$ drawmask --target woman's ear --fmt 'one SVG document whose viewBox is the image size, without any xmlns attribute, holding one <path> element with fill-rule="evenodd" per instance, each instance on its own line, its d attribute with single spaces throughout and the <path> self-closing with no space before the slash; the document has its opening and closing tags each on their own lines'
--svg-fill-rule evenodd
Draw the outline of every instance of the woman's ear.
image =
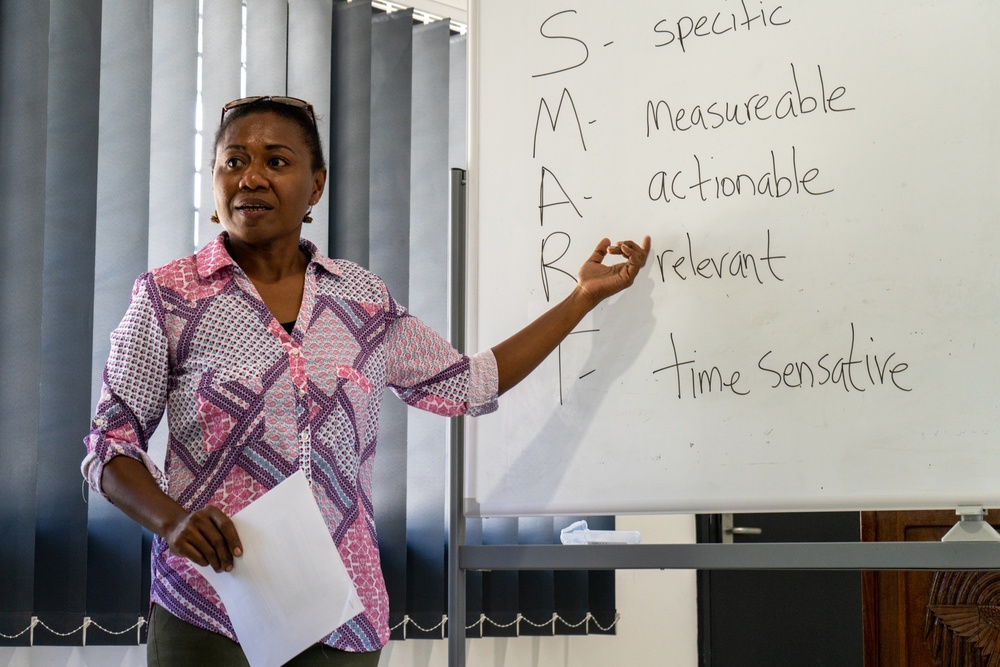
<svg viewBox="0 0 1000 667">
<path fill-rule="evenodd" d="M 327 175 L 327 171 L 325 168 L 314 172 L 314 181 L 311 201 L 310 199 L 311 205 L 315 205 L 321 198 L 324 191 Z"/>
</svg>

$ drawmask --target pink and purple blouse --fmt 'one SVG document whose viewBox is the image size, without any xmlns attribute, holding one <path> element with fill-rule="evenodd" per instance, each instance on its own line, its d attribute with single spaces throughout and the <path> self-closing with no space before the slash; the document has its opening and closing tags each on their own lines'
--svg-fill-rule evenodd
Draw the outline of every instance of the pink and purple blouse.
<svg viewBox="0 0 1000 667">
<path fill-rule="evenodd" d="M 189 511 L 213 504 L 231 516 L 299 469 L 306 474 L 321 512 L 366 609 L 323 640 L 326 644 L 348 651 L 374 651 L 389 641 L 388 600 L 379 560 L 371 491 L 380 406 L 384 388 L 391 387 L 407 404 L 445 416 L 485 414 L 497 408 L 496 360 L 489 351 L 470 357 L 459 354 L 444 339 L 394 301 L 381 279 L 351 262 L 324 257 L 305 239 L 299 244 L 310 257 L 299 318 L 290 334 L 274 319 L 245 274 L 226 252 L 223 233 L 199 252 L 141 275 L 135 283 L 129 308 L 111 337 L 112 346 L 82 469 L 92 488 L 99 493 L 103 465 L 120 454 L 142 461 L 163 489 Z M 187 559 L 172 554 L 164 538 L 153 538 L 151 599 L 188 623 L 237 639 L 224 608 L 214 590 Z M 148 455 L 148 441 L 166 409 L 170 431 L 163 471 Z"/>
</svg>

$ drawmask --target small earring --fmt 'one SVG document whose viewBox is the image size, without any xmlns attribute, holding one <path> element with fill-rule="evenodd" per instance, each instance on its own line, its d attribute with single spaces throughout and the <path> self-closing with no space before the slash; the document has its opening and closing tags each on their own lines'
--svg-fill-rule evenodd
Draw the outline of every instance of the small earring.
<svg viewBox="0 0 1000 667">
<path fill-rule="evenodd" d="M 216 223 L 216 224 L 220 223 L 220 220 L 217 214 L 217 212 L 213 212 L 213 213 L 210 218 L 211 222 Z"/>
<path fill-rule="evenodd" d="M 311 214 L 312 207 L 310 205 L 310 207 L 302 221 L 304 223 L 310 223 L 314 220 L 313 219 L 310 214 Z"/>
</svg>

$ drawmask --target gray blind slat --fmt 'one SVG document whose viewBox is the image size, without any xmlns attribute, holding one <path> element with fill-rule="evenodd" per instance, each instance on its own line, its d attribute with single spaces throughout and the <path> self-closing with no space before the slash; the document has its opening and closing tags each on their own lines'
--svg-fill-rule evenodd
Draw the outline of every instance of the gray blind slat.
<svg viewBox="0 0 1000 667">
<path fill-rule="evenodd" d="M 286 61 L 288 26 L 288 0 L 246 0 L 247 42 L 254 46 L 246 51 L 246 92 L 247 96 L 285 94 L 287 87 L 286 73 L 287 67 Z"/>
<path fill-rule="evenodd" d="M 135 278 L 147 268 L 149 194 L 152 33 L 152 0 L 104 0 L 103 5 L 99 142 L 97 176 L 97 200 L 95 266 L 94 343 L 93 359 L 95 368 L 102 369 L 110 350 L 109 335 L 124 314 Z M 99 378 L 95 378 L 91 404 L 95 406 L 100 387 Z"/>
<path fill-rule="evenodd" d="M 411 120 L 412 44 L 412 11 L 402 11 L 391 14 L 376 15 L 373 20 L 372 53 L 372 84 L 371 115 L 372 121 L 370 190 L 371 212 L 370 268 L 384 279 L 396 299 L 407 304 L 409 273 L 409 225 Z"/>
<path fill-rule="evenodd" d="M 222 106 L 226 103 L 240 97 L 242 28 L 242 9 L 241 0 L 210 0 L 204 3 L 203 29 L 202 94 L 203 113 L 202 122 L 203 144 L 201 159 L 201 192 L 197 238 L 197 246 L 204 246 L 222 231 L 220 225 L 211 222 L 210 218 L 215 210 L 210 163 L 213 151 L 214 136 L 218 127 Z"/>
<path fill-rule="evenodd" d="M 104 0 L 102 4 L 100 112 L 97 175 L 97 207 L 94 264 L 93 368 L 102 369 L 110 349 L 109 334 L 124 314 L 135 278 L 147 269 L 152 67 L 152 0 Z M 90 494 L 88 508 L 88 610 L 92 615 L 132 610 L 141 614 L 143 594 L 141 586 L 143 565 L 141 528 L 97 494 Z M 100 373 L 93 373 L 91 406 L 96 405 L 100 384 Z"/>
<path fill-rule="evenodd" d="M 195 114 L 197 95 L 198 0 L 161 0 L 154 4 L 151 106 L 148 263 L 150 267 L 160 266 L 175 258 L 190 254 L 194 248 L 194 186 L 193 169 L 195 150 Z"/>
<path fill-rule="evenodd" d="M 46 115 L 48 51 L 48 2 L 12 3 L 0 3 L 0 63 L 8 64 L 0 81 L 0 177 L 5 195 L 0 200 L 0 286 L 0 366 L 3 370 L 3 381 L 0 385 L 0 420 L 4 427 L 4 441 L 8 444 L 0 471 L 0 566 L 0 621 L 19 623 L 26 619 L 23 613 L 33 603 L 36 452 L 39 412 L 37 388 L 40 357 L 38 336 L 42 315 L 41 286 L 44 236 Z"/>
<path fill-rule="evenodd" d="M 330 254 L 369 267 L 370 164 L 372 67 L 371 54 L 372 45 L 371 2 L 336 3 L 332 16 L 331 109 L 329 117 L 330 137 L 329 171 L 326 197 L 330 208 Z"/>
<path fill-rule="evenodd" d="M 467 140 L 468 127 L 467 120 L 467 50 L 468 40 L 465 35 L 453 35 L 451 39 L 451 50 L 449 90 L 449 166 L 455 168 L 468 169 Z"/>
<path fill-rule="evenodd" d="M 49 42 L 48 111 L 47 116 L 45 229 L 41 345 L 38 458 L 36 541 L 35 610 L 39 612 L 54 610 L 75 612 L 77 625 L 86 607 L 87 573 L 87 511 L 78 464 L 84 452 L 81 432 L 90 419 L 90 403 L 93 296 L 101 36 L 100 0 L 65 0 L 51 3 Z"/>
<path fill-rule="evenodd" d="M 370 268 L 384 279 L 394 297 L 405 305 L 409 289 L 409 247 L 410 132 L 412 36 L 412 12 L 400 12 L 389 15 L 376 15 L 372 21 L 371 165 L 370 188 L 371 213 L 370 240 Z M 373 492 L 376 498 L 376 520 L 380 537 L 380 551 L 390 599 L 395 609 L 405 608 L 407 599 L 406 500 L 406 449 L 408 408 L 388 391 L 381 412 L 378 452 L 373 481 Z M 390 614 L 390 625 L 398 624 L 400 614 Z"/>
<path fill-rule="evenodd" d="M 411 168 L 409 253 L 410 257 L 409 304 L 412 312 L 443 336 L 448 336 L 450 255 L 449 238 L 450 233 L 449 196 L 451 174 L 448 165 L 448 99 L 449 27 L 446 21 L 413 27 L 413 45 L 411 133 Z M 413 409 L 409 415 L 407 446 L 407 529 L 409 614 L 423 627 L 432 627 L 439 617 L 445 591 L 445 552 L 442 546 L 446 541 L 446 456 L 449 427 L 448 421 L 434 414 Z"/>
<path fill-rule="evenodd" d="M 331 16 L 333 9 L 333 0 L 289 0 L 288 11 L 289 32 L 296 37 L 288 42 L 288 94 L 311 102 L 319 119 L 319 130 L 325 154 L 329 154 L 330 124 L 326 121 L 330 113 Z M 313 223 L 303 225 L 302 236 L 315 243 L 323 254 L 329 253 L 329 198 L 327 192 L 311 212 Z"/>
</svg>

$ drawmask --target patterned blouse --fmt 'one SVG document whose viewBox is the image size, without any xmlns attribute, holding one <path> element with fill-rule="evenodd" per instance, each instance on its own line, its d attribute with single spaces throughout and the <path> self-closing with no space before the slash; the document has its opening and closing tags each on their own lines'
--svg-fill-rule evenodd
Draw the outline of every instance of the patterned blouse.
<svg viewBox="0 0 1000 667">
<path fill-rule="evenodd" d="M 299 244 L 310 256 L 299 319 L 290 335 L 272 316 L 245 274 L 226 252 L 224 233 L 197 253 L 141 275 L 135 283 L 129 308 L 114 333 L 82 469 L 92 488 L 99 493 L 103 466 L 119 454 L 142 461 L 163 490 L 191 512 L 211 504 L 232 515 L 298 470 L 305 472 L 325 520 L 366 610 L 330 634 L 323 642 L 347 651 L 374 651 L 388 642 L 388 600 L 380 566 L 371 493 L 372 473 L 383 388 L 390 387 L 409 405 L 445 416 L 485 414 L 497 408 L 497 362 L 490 351 L 466 358 L 395 301 L 379 278 L 351 262 L 326 258 L 306 239 Z M 152 600 L 188 623 L 234 638 L 234 630 L 216 593 L 189 560 L 172 554 L 165 539 L 155 536 L 152 551 Z M 149 438 L 167 409 L 169 432 L 164 471 L 147 454 Z"/>
</svg>

